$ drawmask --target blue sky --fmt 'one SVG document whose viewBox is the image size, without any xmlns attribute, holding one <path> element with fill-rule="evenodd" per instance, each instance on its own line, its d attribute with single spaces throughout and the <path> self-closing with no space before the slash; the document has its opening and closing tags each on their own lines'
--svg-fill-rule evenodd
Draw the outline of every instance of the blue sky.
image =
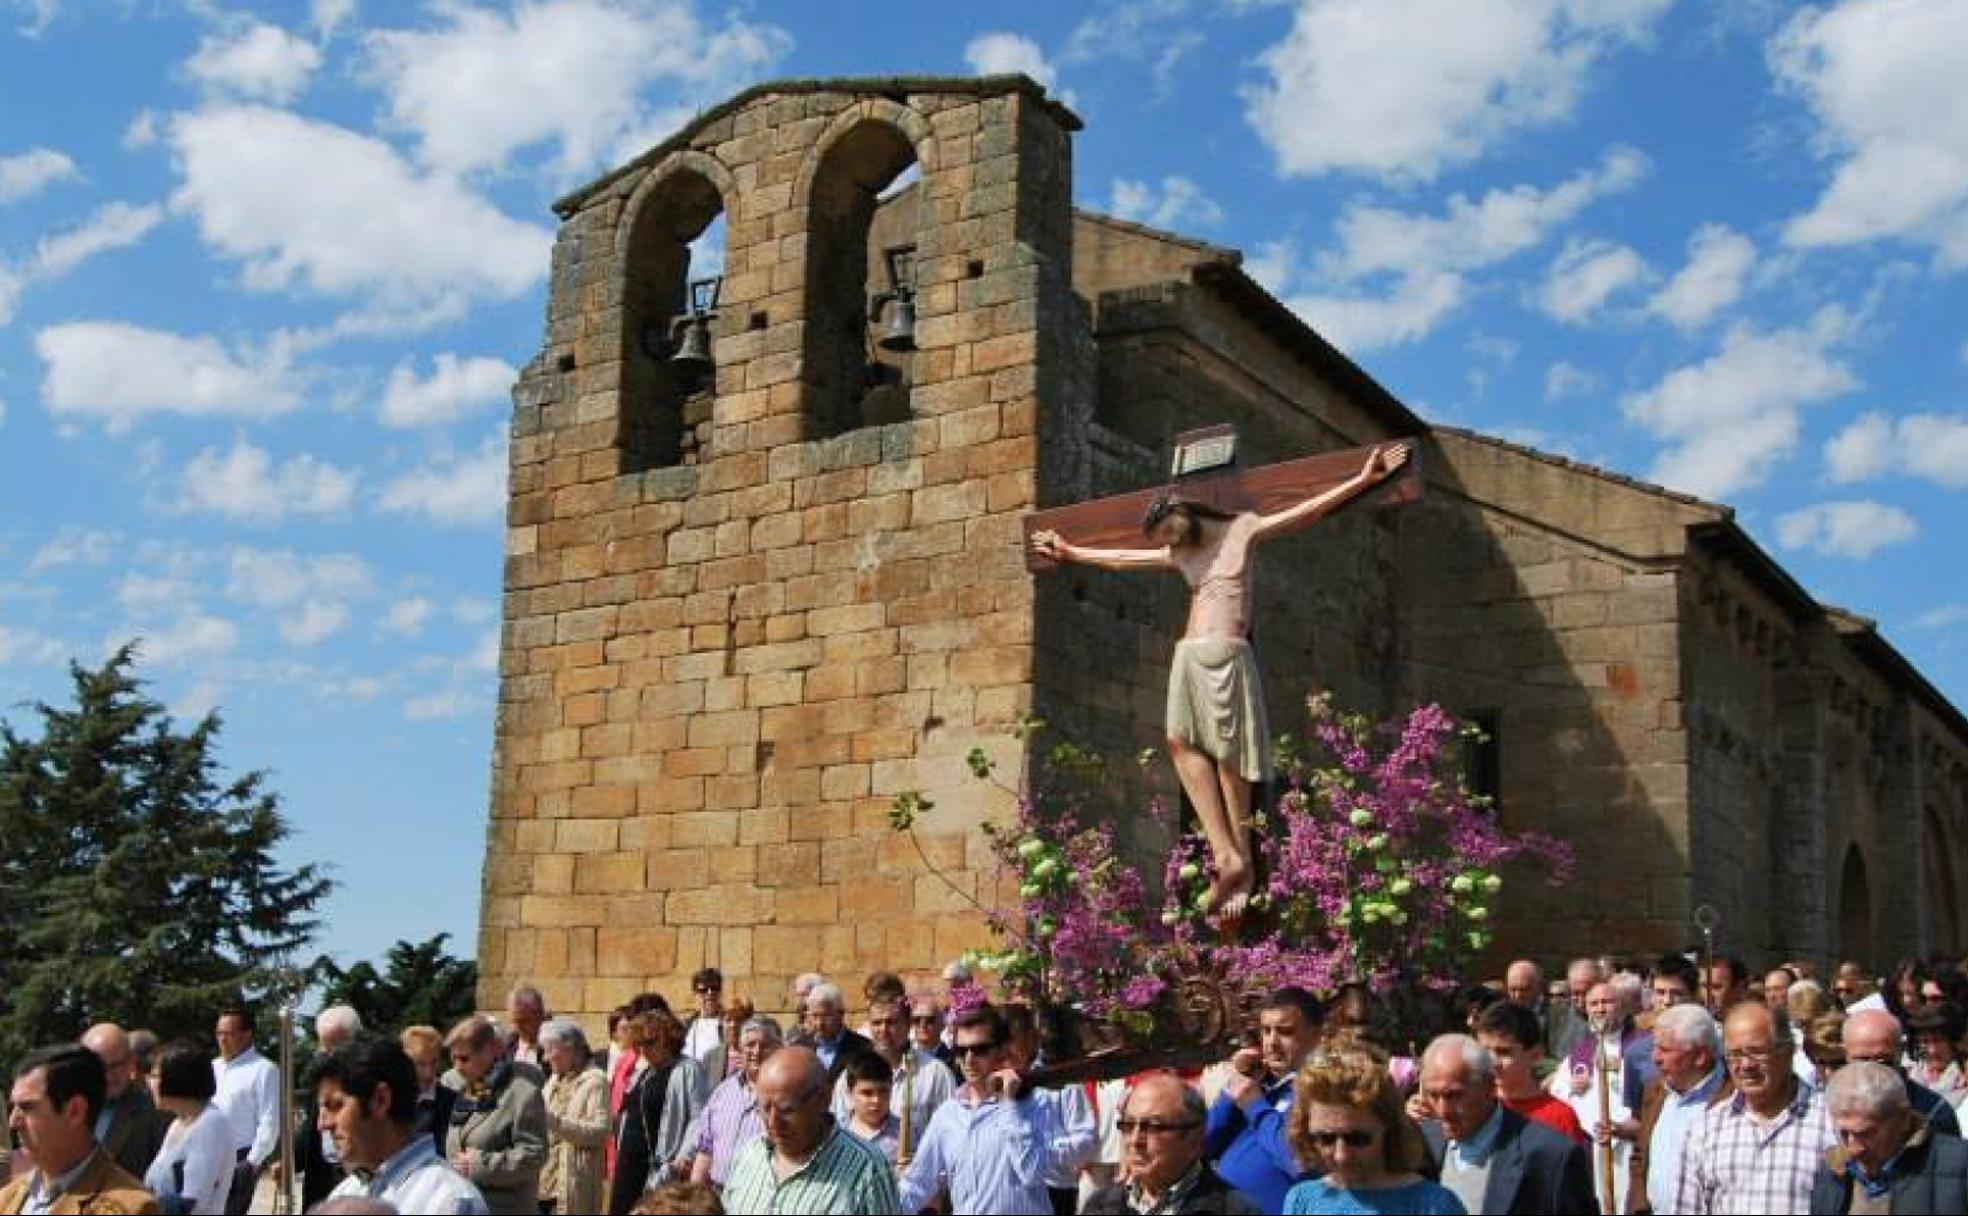
<svg viewBox="0 0 1968 1216">
<path fill-rule="evenodd" d="M 1419 412 L 1733 504 L 1747 528 L 1821 598 L 1870 617 L 1955 703 L 1968 706 L 1968 569 L 1959 535 L 1968 468 L 1968 7 L 1955 0 L 1853 0 L 1812 8 L 1748 0 L 1354 0 L 997 4 L 964 17 L 941 5 L 645 2 L 224 4 L 0 0 L 0 715 L 25 726 L 24 700 L 64 695 L 65 664 L 141 634 L 154 691 L 180 714 L 222 709 L 226 763 L 269 770 L 297 833 L 285 859 L 329 863 L 340 882 L 320 944 L 346 961 L 443 930 L 473 944 L 494 701 L 507 388 L 540 342 L 553 199 L 661 138 L 698 109 L 771 77 L 1027 71 L 1087 120 L 1075 146 L 1078 203 L 1246 250 L 1253 274 Z"/>
</svg>

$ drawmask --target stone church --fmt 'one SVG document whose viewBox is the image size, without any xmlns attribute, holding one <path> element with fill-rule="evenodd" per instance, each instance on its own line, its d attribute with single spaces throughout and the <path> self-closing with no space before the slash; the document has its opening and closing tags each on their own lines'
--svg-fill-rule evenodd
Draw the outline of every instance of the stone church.
<svg viewBox="0 0 1968 1216">
<path fill-rule="evenodd" d="M 1575 842 L 1575 882 L 1508 886 L 1495 956 L 1684 946 L 1699 903 L 1720 911 L 1717 945 L 1750 957 L 1865 958 L 1968 947 L 1962 888 L 1968 832 L 1968 721 L 1868 621 L 1815 600 L 1718 505 L 1418 417 L 1243 272 L 1238 253 L 1074 208 L 1071 151 L 1080 120 L 1025 77 L 794 81 L 753 87 L 560 203 L 545 342 L 514 391 L 500 693 L 479 950 L 484 1005 L 523 979 L 590 1019 L 650 986 L 678 997 L 693 969 L 713 964 L 763 1009 L 779 1008 L 797 972 L 926 974 L 989 936 L 970 898 L 998 893 L 980 822 L 1011 813 L 1008 795 L 971 777 L 965 756 L 979 746 L 1014 773 L 1023 748 L 1006 727 L 1033 714 L 1073 741 L 1122 757 L 1158 744 L 1165 665 L 1187 595 L 1175 576 L 1024 569 L 1020 519 L 1034 510 L 1162 483 L 1175 434 L 1232 422 L 1247 466 L 1409 435 L 1418 439 L 1426 493 L 1401 510 L 1352 509 L 1264 551 L 1256 629 L 1274 730 L 1290 730 L 1314 684 L 1375 713 L 1433 700 L 1490 728 L 1478 766 L 1505 822 Z M 938 879 L 885 816 L 904 789 L 934 800 L 919 837 Z M 721 280 L 690 266 L 690 243 L 721 215 L 727 235 Z M 1138 790 L 1120 790 L 1115 814 L 1138 816 Z"/>
</svg>

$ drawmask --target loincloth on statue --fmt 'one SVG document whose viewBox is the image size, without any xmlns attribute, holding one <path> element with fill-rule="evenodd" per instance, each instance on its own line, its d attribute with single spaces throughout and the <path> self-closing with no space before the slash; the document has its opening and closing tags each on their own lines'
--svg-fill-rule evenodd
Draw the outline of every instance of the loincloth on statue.
<svg viewBox="0 0 1968 1216">
<path fill-rule="evenodd" d="M 1177 643 L 1171 662 L 1165 716 L 1166 732 L 1205 753 L 1220 764 L 1232 765 L 1245 779 L 1255 783 L 1268 779 L 1271 763 L 1268 724 L 1254 651 L 1245 639 L 1232 637 L 1185 638 Z"/>
</svg>

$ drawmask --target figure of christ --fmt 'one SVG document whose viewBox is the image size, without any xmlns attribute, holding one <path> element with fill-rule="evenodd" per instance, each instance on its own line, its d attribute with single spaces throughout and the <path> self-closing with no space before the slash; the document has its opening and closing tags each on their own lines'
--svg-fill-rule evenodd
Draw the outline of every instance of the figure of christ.
<svg viewBox="0 0 1968 1216">
<path fill-rule="evenodd" d="M 1214 873 L 1205 899 L 1205 911 L 1229 923 L 1241 916 L 1252 892 L 1254 878 L 1248 808 L 1251 785 L 1264 781 L 1270 770 L 1269 734 L 1258 669 L 1250 642 L 1253 545 L 1318 520 L 1390 477 L 1406 463 L 1410 452 L 1404 443 L 1372 448 L 1358 473 L 1332 488 L 1271 513 L 1227 512 L 1166 493 L 1155 498 L 1142 518 L 1143 534 L 1161 547 L 1138 549 L 1092 548 L 1069 543 L 1053 530 L 1034 532 L 1029 543 L 1040 557 L 1118 570 L 1173 568 L 1181 573 L 1192 592 L 1186 625 L 1172 657 L 1165 713 L 1167 742 L 1182 788 L 1195 809 L 1212 858 Z"/>
</svg>

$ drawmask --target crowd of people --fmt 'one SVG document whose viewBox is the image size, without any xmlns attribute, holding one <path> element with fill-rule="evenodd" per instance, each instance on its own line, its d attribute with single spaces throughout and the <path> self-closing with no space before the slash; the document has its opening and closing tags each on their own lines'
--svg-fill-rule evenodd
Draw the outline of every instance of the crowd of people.
<svg viewBox="0 0 1968 1216">
<path fill-rule="evenodd" d="M 1351 984 L 1323 997 L 1287 986 L 1263 998 L 1242 1050 L 1206 1070 L 1154 1070 L 1099 1083 L 1043 1087 L 1042 1012 L 1015 999 L 993 1005 L 971 989 L 915 988 L 884 972 L 863 984 L 857 1030 L 840 987 L 813 973 L 795 982 L 788 1026 L 728 993 L 715 968 L 696 972 L 684 1013 L 651 991 L 613 1011 L 601 1046 L 527 985 L 512 991 L 502 1017 L 475 1014 L 450 1027 L 369 1028 L 345 1005 L 316 1016 L 317 1053 L 298 1082 L 291 1179 L 281 1169 L 282 1089 L 276 1066 L 256 1049 L 248 1011 L 224 1009 L 213 1026 L 217 1050 L 101 1023 L 73 1043 L 41 1047 L 15 1064 L 7 1122 L 13 1143 L 0 1212 L 246 1212 L 262 1179 L 298 1190 L 305 1211 L 542 1214 L 677 1212 L 888 1213 L 1968 1213 L 1968 1147 L 1961 1139 L 1968 974 L 1955 959 L 1905 964 L 1880 983 L 1851 962 L 1824 978 L 1795 961 L 1753 976 L 1736 958 L 1668 954 L 1651 960 L 1575 959 L 1550 986 L 1534 961 L 1514 961 L 1500 981 L 1428 1001 Z"/>
</svg>

